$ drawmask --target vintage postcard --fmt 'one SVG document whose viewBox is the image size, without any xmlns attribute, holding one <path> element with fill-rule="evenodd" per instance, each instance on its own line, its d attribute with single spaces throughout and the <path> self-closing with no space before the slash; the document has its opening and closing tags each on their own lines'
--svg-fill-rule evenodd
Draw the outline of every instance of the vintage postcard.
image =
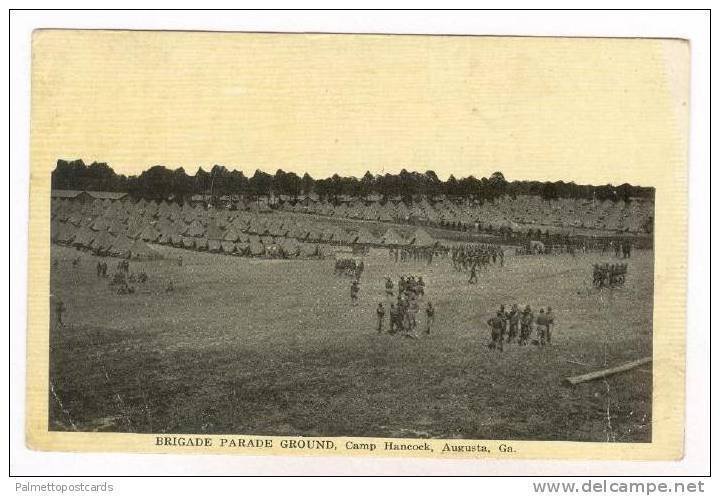
<svg viewBox="0 0 720 496">
<path fill-rule="evenodd" d="M 27 407 L 27 445 L 36 450 L 454 458 L 671 460 L 684 456 L 684 410 L 688 93 L 689 54 L 686 40 L 646 39 L 55 30 L 38 30 L 33 33 Z"/>
</svg>

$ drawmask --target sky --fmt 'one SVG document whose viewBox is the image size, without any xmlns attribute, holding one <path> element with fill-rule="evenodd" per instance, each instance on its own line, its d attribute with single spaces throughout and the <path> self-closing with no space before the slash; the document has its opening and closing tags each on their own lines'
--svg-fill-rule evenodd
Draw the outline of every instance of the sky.
<svg viewBox="0 0 720 496">
<path fill-rule="evenodd" d="M 472 175 L 480 178 L 501 170 L 507 179 L 561 180 L 592 184 L 625 183 L 653 186 L 654 178 L 686 158 L 688 54 L 685 42 L 668 40 L 285 34 L 39 30 L 33 35 L 32 111 L 31 121 L 32 161 L 51 171 L 58 158 L 106 162 L 119 173 L 136 174 L 156 164 L 193 171 L 219 164 L 252 174 L 256 168 L 272 173 L 279 168 L 320 178 L 336 173 L 361 177 L 367 169 L 373 173 L 434 170 L 442 179 Z"/>
</svg>

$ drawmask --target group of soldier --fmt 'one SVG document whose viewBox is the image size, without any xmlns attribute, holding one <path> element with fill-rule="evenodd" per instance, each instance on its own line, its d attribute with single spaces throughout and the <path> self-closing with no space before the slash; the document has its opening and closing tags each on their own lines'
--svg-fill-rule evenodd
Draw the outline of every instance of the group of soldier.
<svg viewBox="0 0 720 496">
<path fill-rule="evenodd" d="M 621 263 L 613 264 L 606 263 L 602 264 L 593 264 L 593 285 L 598 288 L 607 287 L 616 287 L 624 284 L 627 271 L 627 263 Z"/>
<path fill-rule="evenodd" d="M 407 299 L 399 295 L 396 303 L 391 303 L 389 311 L 389 323 L 388 333 L 392 335 L 399 334 L 406 337 L 417 338 L 418 317 L 417 316 L 420 311 L 420 304 L 418 298 L 411 297 Z M 425 327 L 424 332 L 429 335 L 434 325 L 435 315 L 435 309 L 429 300 L 424 308 L 425 316 Z M 383 303 L 381 301 L 376 309 L 377 325 L 377 330 L 378 334 L 383 333 L 386 313 Z"/>
<path fill-rule="evenodd" d="M 463 271 L 470 270 L 470 276 L 469 283 L 477 283 L 477 270 L 486 268 L 491 264 L 498 264 L 502 267 L 505 261 L 505 255 L 504 251 L 500 245 L 484 244 L 468 244 L 451 248 L 451 256 L 453 268 L 458 271 Z"/>
<path fill-rule="evenodd" d="M 425 288 L 425 283 L 422 276 L 416 277 L 413 275 L 401 275 L 397 283 L 398 293 L 398 297 L 423 296 Z M 386 275 L 385 280 L 385 292 L 387 296 L 394 297 L 394 285 L 392 279 Z"/>
<path fill-rule="evenodd" d="M 628 240 L 617 240 L 615 241 L 611 241 L 607 243 L 602 246 L 602 254 L 605 254 L 608 250 L 613 252 L 617 258 L 631 258 L 632 247 L 632 243 Z"/>
<path fill-rule="evenodd" d="M 390 259 L 397 263 L 400 262 L 419 261 L 431 265 L 434 257 L 444 253 L 441 248 L 429 247 L 391 247 L 389 251 Z"/>
<path fill-rule="evenodd" d="M 551 343 L 552 333 L 552 328 L 554 324 L 554 317 L 551 307 L 547 307 L 547 311 L 541 307 L 536 318 L 529 304 L 521 311 L 517 304 L 513 304 L 511 310 L 507 312 L 504 305 L 501 305 L 495 316 L 489 319 L 487 323 L 491 331 L 491 337 L 490 348 L 503 351 L 504 343 L 516 342 L 521 346 L 527 345 L 530 339 L 534 325 L 537 333 L 537 344 L 544 346 Z"/>
<path fill-rule="evenodd" d="M 537 242 L 528 242 L 527 244 L 519 246 L 515 248 L 515 255 L 521 256 L 526 255 L 554 255 L 569 254 L 575 257 L 576 249 L 584 253 L 586 249 L 585 245 L 576 246 L 570 243 L 556 244 L 544 244 Z"/>
<path fill-rule="evenodd" d="M 343 274 L 354 278 L 354 279 L 359 281 L 364 271 L 364 260 L 356 261 L 358 260 L 347 258 L 349 259 L 340 259 L 336 261 L 335 266 L 335 274 Z"/>
</svg>

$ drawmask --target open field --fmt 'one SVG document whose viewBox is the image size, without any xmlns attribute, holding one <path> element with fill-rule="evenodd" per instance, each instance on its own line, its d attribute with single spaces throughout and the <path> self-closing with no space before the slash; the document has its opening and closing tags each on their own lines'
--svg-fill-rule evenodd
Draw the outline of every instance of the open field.
<svg viewBox="0 0 720 496">
<path fill-rule="evenodd" d="M 592 279 L 592 263 L 613 260 L 599 254 L 522 257 L 508 256 L 506 268 L 491 266 L 488 272 L 479 272 L 479 285 L 467 285 L 468 274 L 454 271 L 449 260 L 436 259 L 431 267 L 421 263 L 391 264 L 385 250 L 374 250 L 366 257 L 358 307 L 350 306 L 349 279 L 333 275 L 334 260 L 264 260 L 210 254 L 155 246 L 167 259 L 130 263 L 131 272 L 143 268 L 151 278 L 132 295 L 119 296 L 95 273 L 96 256 L 82 252 L 80 267 L 74 269 L 69 261 L 81 252 L 53 244 L 52 257 L 60 262 L 52 271 L 51 293 L 67 306 L 64 327 L 51 326 L 51 363 L 50 430 L 307 435 L 650 442 L 652 379 L 648 366 L 595 382 L 571 386 L 562 384 L 565 378 L 652 354 L 653 252 L 634 251 L 624 288 L 585 292 Z M 384 297 L 384 275 L 396 279 L 402 274 L 422 275 L 426 282 L 426 297 L 436 306 L 436 331 L 416 340 L 376 333 L 374 308 Z M 500 304 L 552 306 L 556 321 L 551 347 L 507 345 L 503 354 L 488 348 L 489 332 L 486 322 Z M 168 296 L 164 289 L 171 279 L 176 290 Z M 185 261 L 181 268 L 174 261 L 180 253 Z M 107 258 L 112 274 L 117 259 Z"/>
</svg>

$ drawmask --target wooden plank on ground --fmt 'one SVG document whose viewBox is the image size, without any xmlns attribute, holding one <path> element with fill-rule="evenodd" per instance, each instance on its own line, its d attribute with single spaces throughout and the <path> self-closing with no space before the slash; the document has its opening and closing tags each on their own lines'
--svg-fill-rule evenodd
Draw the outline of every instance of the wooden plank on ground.
<svg viewBox="0 0 720 496">
<path fill-rule="evenodd" d="M 566 379 L 567 382 L 573 385 L 598 379 L 630 370 L 637 367 L 651 362 L 653 357 L 646 357 L 641 359 L 626 363 L 622 365 L 572 377 Z"/>
</svg>

